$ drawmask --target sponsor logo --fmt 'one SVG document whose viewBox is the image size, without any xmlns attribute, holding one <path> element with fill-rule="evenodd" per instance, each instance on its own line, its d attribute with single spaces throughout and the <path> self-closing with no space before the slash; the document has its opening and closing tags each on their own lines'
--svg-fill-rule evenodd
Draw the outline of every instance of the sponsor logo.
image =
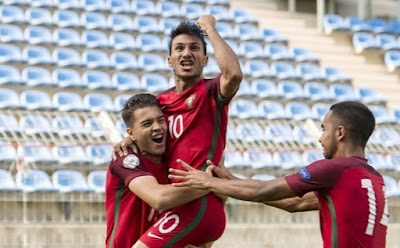
<svg viewBox="0 0 400 248">
<path fill-rule="evenodd" d="M 154 234 L 150 231 L 146 234 L 149 236 L 149 237 L 158 239 L 163 240 L 163 238 Z"/>
<path fill-rule="evenodd" d="M 194 107 L 194 102 L 196 98 L 196 95 L 194 94 L 190 95 L 185 101 L 186 105 L 187 103 L 188 109 L 190 109 Z"/>
<path fill-rule="evenodd" d="M 302 179 L 307 181 L 311 179 L 312 177 L 310 173 L 308 172 L 306 168 L 302 168 L 299 172 L 299 174 L 301 178 Z"/>
<path fill-rule="evenodd" d="M 133 169 L 137 166 L 138 166 L 140 162 L 139 158 L 135 155 L 134 154 L 130 154 L 128 155 L 127 155 L 123 161 L 123 165 L 124 167 L 129 169 Z"/>
</svg>

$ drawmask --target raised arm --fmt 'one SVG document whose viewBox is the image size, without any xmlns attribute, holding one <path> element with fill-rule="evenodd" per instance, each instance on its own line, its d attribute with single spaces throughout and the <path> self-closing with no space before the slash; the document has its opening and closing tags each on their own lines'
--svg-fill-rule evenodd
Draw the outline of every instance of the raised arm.
<svg viewBox="0 0 400 248">
<path fill-rule="evenodd" d="M 222 38 L 217 31 L 215 27 L 215 18 L 211 15 L 206 15 L 199 18 L 197 22 L 201 29 L 206 33 L 210 40 L 214 50 L 214 54 L 217 62 L 222 74 L 220 81 L 220 91 L 223 97 L 230 97 L 234 95 L 238 88 L 243 77 L 238 58 L 231 48 L 229 46 Z"/>
</svg>

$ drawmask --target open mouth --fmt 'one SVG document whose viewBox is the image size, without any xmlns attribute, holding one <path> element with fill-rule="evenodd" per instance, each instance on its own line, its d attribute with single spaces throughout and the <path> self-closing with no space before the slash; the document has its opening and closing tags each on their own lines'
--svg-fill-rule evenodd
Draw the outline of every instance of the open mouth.
<svg viewBox="0 0 400 248">
<path fill-rule="evenodd" d="M 180 62 L 180 64 L 183 68 L 184 69 L 190 69 L 193 65 L 193 61 L 188 60 L 184 60 Z"/>
<path fill-rule="evenodd" d="M 163 142 L 163 135 L 161 134 L 157 135 L 156 135 L 152 137 L 152 139 L 155 143 L 159 144 Z"/>
</svg>

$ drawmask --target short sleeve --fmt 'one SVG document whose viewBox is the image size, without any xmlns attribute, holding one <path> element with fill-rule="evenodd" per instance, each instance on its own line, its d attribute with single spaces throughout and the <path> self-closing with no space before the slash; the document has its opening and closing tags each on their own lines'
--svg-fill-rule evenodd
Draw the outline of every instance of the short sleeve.
<svg viewBox="0 0 400 248">
<path fill-rule="evenodd" d="M 225 97 L 221 95 L 220 88 L 220 79 L 222 75 L 223 74 L 219 74 L 216 78 L 209 79 L 205 79 L 206 81 L 206 89 L 209 95 L 213 97 L 216 101 L 222 101 L 223 104 L 228 105 L 236 93 L 229 97 Z"/>
<path fill-rule="evenodd" d="M 114 175 L 118 177 L 128 187 L 130 181 L 135 178 L 142 176 L 151 175 L 153 174 L 148 171 L 147 171 L 146 167 L 142 159 L 138 156 L 132 153 L 126 156 L 120 157 L 115 161 L 111 161 L 109 165 L 110 167 L 110 172 Z"/>
</svg>

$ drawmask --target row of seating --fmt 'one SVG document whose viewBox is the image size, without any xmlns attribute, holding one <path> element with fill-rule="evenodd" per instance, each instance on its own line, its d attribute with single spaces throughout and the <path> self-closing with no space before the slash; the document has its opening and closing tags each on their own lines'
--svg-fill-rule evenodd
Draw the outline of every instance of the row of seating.
<svg viewBox="0 0 400 248">
<path fill-rule="evenodd" d="M 376 49 L 385 51 L 390 50 L 400 50 L 400 38 L 397 38 L 395 35 L 383 33 L 374 35 L 370 33 L 362 32 L 355 32 L 353 35 L 352 40 L 354 48 L 357 53 L 361 53 L 365 50 Z"/>
<path fill-rule="evenodd" d="M 74 170 L 57 170 L 53 173 L 51 179 L 45 171 L 38 169 L 33 169 L 26 171 L 19 171 L 14 178 L 9 172 L 3 169 L 0 169 L 0 191 L 12 191 L 35 192 L 39 191 L 56 192 L 66 193 L 73 192 L 92 192 L 105 193 L 105 185 L 106 171 L 102 170 L 91 171 L 86 178 L 81 172 Z"/>
<path fill-rule="evenodd" d="M 24 163 L 66 165 L 72 166 L 78 164 L 105 165 L 110 161 L 110 155 L 113 148 L 111 144 L 93 145 L 89 145 L 85 147 L 70 144 L 66 145 L 57 145 L 52 148 L 42 143 L 35 142 L 31 143 L 20 144 L 16 149 L 10 144 L 4 143 L 0 144 L 0 152 L 1 156 L 0 161 L 2 163 L 11 163 L 17 160 Z M 73 134 L 72 130 L 61 129 L 60 131 L 67 131 Z M 90 130 L 75 130 L 75 132 L 84 132 Z"/>
</svg>

